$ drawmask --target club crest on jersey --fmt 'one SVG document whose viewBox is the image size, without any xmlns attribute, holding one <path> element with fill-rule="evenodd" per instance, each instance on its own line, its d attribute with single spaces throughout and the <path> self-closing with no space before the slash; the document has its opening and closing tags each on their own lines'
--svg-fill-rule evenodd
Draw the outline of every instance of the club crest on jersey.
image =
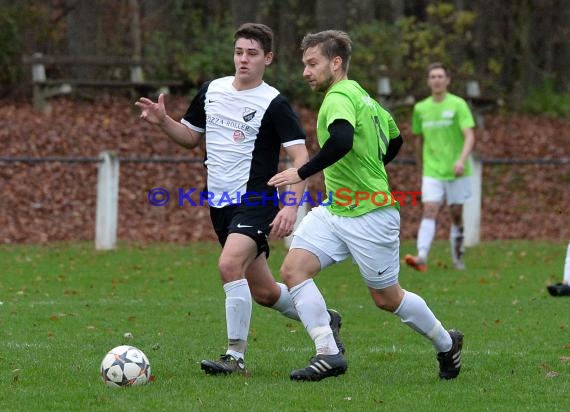
<svg viewBox="0 0 570 412">
<path fill-rule="evenodd" d="M 245 122 L 247 122 L 251 121 L 254 117 L 256 113 L 256 110 L 246 107 L 243 112 L 243 118 Z"/>
<path fill-rule="evenodd" d="M 235 130 L 233 134 L 233 138 L 234 142 L 239 143 L 243 142 L 245 140 L 245 136 L 243 132 L 239 130 Z"/>
</svg>

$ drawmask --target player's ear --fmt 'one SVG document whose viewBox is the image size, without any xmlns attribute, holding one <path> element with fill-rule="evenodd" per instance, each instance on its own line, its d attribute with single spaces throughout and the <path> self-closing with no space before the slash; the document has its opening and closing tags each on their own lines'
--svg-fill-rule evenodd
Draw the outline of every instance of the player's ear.
<svg viewBox="0 0 570 412">
<path fill-rule="evenodd" d="M 339 56 L 335 56 L 332 60 L 332 69 L 335 71 L 340 70 L 342 66 L 342 58 Z"/>
<path fill-rule="evenodd" d="M 273 57 L 273 52 L 269 52 L 265 54 L 265 65 L 267 66 L 271 65 L 274 55 Z"/>
</svg>

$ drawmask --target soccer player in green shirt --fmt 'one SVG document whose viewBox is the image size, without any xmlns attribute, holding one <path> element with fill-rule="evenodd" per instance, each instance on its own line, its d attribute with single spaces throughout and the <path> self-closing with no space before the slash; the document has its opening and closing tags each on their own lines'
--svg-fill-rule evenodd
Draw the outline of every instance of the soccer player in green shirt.
<svg viewBox="0 0 570 412">
<path fill-rule="evenodd" d="M 306 367 L 293 371 L 290 376 L 292 380 L 315 381 L 344 374 L 347 369 L 347 361 L 337 347 L 330 325 L 325 302 L 313 279 L 322 269 L 351 257 L 355 261 L 377 307 L 395 314 L 405 323 L 431 341 L 437 354 L 440 379 L 453 379 L 460 373 L 463 333 L 453 330 L 447 331 L 420 296 L 401 288 L 399 284 L 399 240 L 400 226 L 399 205 L 391 195 L 385 166 L 397 153 L 402 143 L 400 133 L 392 117 L 356 82 L 348 79 L 347 75 L 352 46 L 349 36 L 341 31 L 329 30 L 306 35 L 302 41 L 304 70 L 303 74 L 311 89 L 326 93 L 317 117 L 317 138 L 321 148 L 315 157 L 299 168 L 290 168 L 272 177 L 268 184 L 280 187 L 297 183 L 322 170 L 324 175 L 327 193 L 332 193 L 332 200 L 311 210 L 294 233 L 290 248 L 281 268 L 281 275 L 289 290 L 298 314 L 315 345 L 316 354 Z"/>
<path fill-rule="evenodd" d="M 428 68 L 427 82 L 431 92 L 431 96 L 417 103 L 414 108 L 412 119 L 412 133 L 419 136 L 417 140 L 417 156 L 419 164 L 422 165 L 422 192 L 423 214 L 418 233 L 417 242 L 418 256 L 406 255 L 405 260 L 408 265 L 419 271 L 426 271 L 429 251 L 436 232 L 436 220 L 445 197 L 449 206 L 452 222 L 450 230 L 450 237 L 452 260 L 455 267 L 461 270 L 465 269 L 463 258 L 464 251 L 463 242 L 463 204 L 471 194 L 471 166 L 469 157 L 474 144 L 474 119 L 465 100 L 448 92 L 450 77 L 447 68 L 440 63 L 432 63 Z"/>
</svg>

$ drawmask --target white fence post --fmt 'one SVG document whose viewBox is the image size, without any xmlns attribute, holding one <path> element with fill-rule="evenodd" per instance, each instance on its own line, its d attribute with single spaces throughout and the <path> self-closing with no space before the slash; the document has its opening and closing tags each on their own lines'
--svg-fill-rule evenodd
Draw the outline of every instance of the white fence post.
<svg viewBox="0 0 570 412">
<path fill-rule="evenodd" d="M 102 160 L 98 165 L 97 199 L 96 208 L 96 231 L 95 246 L 97 250 L 107 250 L 114 249 L 116 245 L 117 233 L 118 209 L 119 168 L 119 160 L 116 153 L 106 151 L 99 154 L 99 158 Z"/>
<path fill-rule="evenodd" d="M 34 63 L 32 66 L 32 81 L 35 83 L 42 83 L 46 81 L 46 78 L 45 67 L 43 63 Z M 42 53 L 34 53 L 33 56 L 35 58 L 40 58 L 43 56 Z"/>
<path fill-rule="evenodd" d="M 463 207 L 464 233 L 464 243 L 465 247 L 476 246 L 480 241 L 481 211 L 482 199 L 482 162 L 480 158 L 474 155 L 472 158 L 472 173 L 471 177 L 472 191 L 471 196 L 465 203 Z"/>
<path fill-rule="evenodd" d="M 137 66 L 132 66 L 130 69 L 130 78 L 131 82 L 136 83 L 141 83 L 145 80 L 144 79 L 142 68 L 140 65 L 135 65 Z"/>
</svg>

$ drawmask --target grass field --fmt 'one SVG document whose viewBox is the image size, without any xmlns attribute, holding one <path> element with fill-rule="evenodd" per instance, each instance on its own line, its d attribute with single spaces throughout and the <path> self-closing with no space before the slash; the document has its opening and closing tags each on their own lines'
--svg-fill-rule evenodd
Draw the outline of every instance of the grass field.
<svg viewBox="0 0 570 412">
<path fill-rule="evenodd" d="M 218 246 L 213 243 L 144 246 L 122 245 L 114 252 L 95 252 L 91 243 L 42 246 L 0 245 L 0 411 L 186 411 L 197 410 L 236 411 L 453 411 L 566 411 L 570 402 L 570 298 L 551 298 L 546 292 L 545 285 L 561 279 L 567 243 L 510 241 L 484 243 L 467 251 L 468 270 L 460 272 L 450 268 L 448 242 L 435 242 L 429 272 L 421 275 L 403 266 L 400 279 L 402 286 L 421 295 L 447 328 L 460 328 L 465 334 L 462 374 L 455 381 L 438 381 L 434 350 L 429 342 L 401 323 L 397 317 L 374 308 L 355 267 L 348 261 L 322 272 L 316 280 L 329 304 L 343 314 L 342 337 L 347 348 L 348 374 L 316 383 L 290 382 L 289 371 L 305 365 L 314 348 L 303 327 L 271 310 L 254 305 L 247 365 L 253 376 L 208 377 L 199 369 L 199 361 L 205 357 L 216 358 L 225 351 L 224 296 L 216 269 Z M 147 386 L 113 390 L 104 386 L 98 375 L 100 361 L 108 349 L 123 343 L 134 344 L 148 355 L 156 381 Z M 269 262 L 276 273 L 286 250 L 277 242 Z M 413 241 L 402 244 L 402 254 L 414 251 Z M 125 342 L 124 332 L 132 332 L 133 339 Z"/>
</svg>

